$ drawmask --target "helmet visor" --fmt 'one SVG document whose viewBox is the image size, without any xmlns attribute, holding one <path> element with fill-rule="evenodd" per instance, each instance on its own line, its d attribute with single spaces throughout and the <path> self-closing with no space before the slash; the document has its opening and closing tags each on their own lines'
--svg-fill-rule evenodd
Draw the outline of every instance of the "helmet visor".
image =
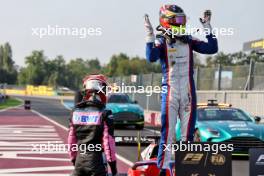
<svg viewBox="0 0 264 176">
<path fill-rule="evenodd" d="M 104 90 L 105 88 L 105 87 L 101 81 L 97 80 L 87 80 L 85 83 L 85 89 L 88 90 L 93 90 L 97 91 Z"/>
<path fill-rule="evenodd" d="M 173 15 L 175 16 L 167 17 L 167 19 L 169 24 L 172 25 L 185 25 L 186 23 L 186 16 L 182 15 L 183 16 L 179 16 Z"/>
</svg>

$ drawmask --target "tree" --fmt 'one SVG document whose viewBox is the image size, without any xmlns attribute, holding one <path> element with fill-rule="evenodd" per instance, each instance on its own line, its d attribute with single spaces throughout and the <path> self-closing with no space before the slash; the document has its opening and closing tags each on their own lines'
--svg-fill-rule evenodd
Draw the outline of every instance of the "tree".
<svg viewBox="0 0 264 176">
<path fill-rule="evenodd" d="M 19 70 L 18 79 L 17 77 L 18 81 L 19 86 L 20 85 L 24 85 L 28 84 L 27 73 L 27 69 L 23 67 Z"/>
<path fill-rule="evenodd" d="M 204 67 L 204 66 L 201 61 L 200 56 L 199 58 L 200 55 L 196 53 L 193 53 L 194 65 L 194 67 L 200 66 L 198 67 Z"/>
<path fill-rule="evenodd" d="M 0 70 L 3 69 L 3 64 L 4 62 L 3 61 L 4 49 L 2 45 L 0 45 Z"/>
<path fill-rule="evenodd" d="M 14 65 L 14 61 L 12 59 L 12 51 L 11 47 L 9 43 L 5 43 L 3 49 L 3 57 L 2 55 L 3 59 L 2 57 L 3 65 L 3 69 L 9 72 L 13 71 L 12 70 Z"/>
<path fill-rule="evenodd" d="M 89 67 L 87 65 L 86 61 L 85 61 L 81 58 L 76 58 L 78 59 L 71 60 L 67 66 L 67 85 L 68 87 L 76 89 L 81 87 L 82 85 L 82 80 L 89 72 Z"/>
<path fill-rule="evenodd" d="M 227 66 L 234 65 L 233 60 L 229 55 L 222 53 L 224 52 L 220 52 L 218 53 L 214 56 L 210 56 L 206 58 L 207 67 L 208 66 L 217 66 L 219 64 L 224 65 L 222 66 Z"/>
<path fill-rule="evenodd" d="M 0 45 L 0 74 L 1 72 L 0 82 L 4 82 L 9 84 L 13 84 L 16 82 L 17 78 L 17 72 L 16 67 L 12 58 L 12 51 L 11 47 L 9 43 L 5 43 L 4 46 Z"/>
<path fill-rule="evenodd" d="M 110 61 L 106 66 L 106 67 L 102 69 L 106 70 L 106 72 L 107 76 L 111 77 L 116 76 L 127 76 L 133 74 L 138 74 L 157 73 L 157 72 L 160 73 L 161 72 L 161 68 L 159 64 L 151 63 L 153 64 L 148 63 L 145 58 L 135 57 L 130 58 L 125 54 L 121 53 L 118 55 L 113 55 L 110 60 Z"/>
<path fill-rule="evenodd" d="M 63 57 L 64 56 L 60 55 L 55 58 L 56 59 L 46 61 L 45 64 L 46 70 L 47 72 L 45 77 L 44 82 L 50 86 L 56 87 L 61 86 L 65 86 L 67 83 L 67 79 L 66 62 Z"/>
<path fill-rule="evenodd" d="M 38 51 L 34 50 L 30 55 L 25 58 L 26 67 L 21 69 L 18 82 L 20 83 L 24 83 L 28 84 L 37 85 L 45 84 L 44 80 L 47 73 L 47 69 L 45 64 L 46 58 L 44 55 L 43 51 Z"/>
<path fill-rule="evenodd" d="M 231 60 L 234 65 L 241 65 L 241 64 L 243 65 L 247 56 L 246 57 L 246 53 L 245 53 L 241 51 L 242 52 L 239 52 L 228 54 L 229 59 Z"/>
<path fill-rule="evenodd" d="M 129 58 L 126 54 L 122 53 L 118 54 L 120 55 L 113 55 L 110 60 L 110 61 L 107 65 L 106 70 L 108 71 L 106 71 L 108 76 L 112 77 L 113 76 L 120 76 L 120 71 L 125 70 L 121 68 L 117 68 L 121 66 L 119 65 L 124 65 L 129 59 Z"/>
<path fill-rule="evenodd" d="M 85 60 L 85 64 L 87 67 L 87 73 L 90 74 L 100 74 L 102 71 L 102 67 L 99 60 L 96 58 L 94 59 L 89 59 Z"/>
</svg>

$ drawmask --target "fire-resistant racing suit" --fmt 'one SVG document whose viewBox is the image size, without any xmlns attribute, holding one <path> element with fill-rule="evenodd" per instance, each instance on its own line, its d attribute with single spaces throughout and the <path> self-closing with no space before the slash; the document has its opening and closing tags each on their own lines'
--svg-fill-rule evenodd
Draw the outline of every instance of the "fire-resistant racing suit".
<svg viewBox="0 0 264 176">
<path fill-rule="evenodd" d="M 74 109 L 72 116 L 70 120 L 70 127 L 69 131 L 68 142 L 70 146 L 70 156 L 71 160 L 75 166 L 75 170 L 74 170 L 72 175 L 77 176 L 82 176 L 86 175 L 93 176 L 106 176 L 106 168 L 104 162 L 103 156 L 103 152 L 105 153 L 107 161 L 110 166 L 113 176 L 117 173 L 116 169 L 115 144 L 114 138 L 113 119 L 111 119 L 111 111 L 105 110 L 105 106 L 103 105 L 90 104 L 89 106 Z M 76 148 L 76 144 L 78 145 L 78 149 Z M 85 151 L 82 150 L 85 149 Z"/>
<path fill-rule="evenodd" d="M 193 77 L 193 50 L 199 53 L 206 54 L 213 54 L 217 52 L 218 48 L 217 40 L 214 35 L 211 34 L 206 36 L 208 42 L 200 41 L 187 35 L 181 40 L 176 40 L 176 42 L 169 44 L 163 36 L 156 37 L 155 42 L 148 42 L 146 45 L 146 56 L 148 61 L 153 62 L 159 60 L 162 68 L 162 93 L 161 116 L 162 129 L 161 130 L 161 137 L 158 156 L 158 164 L 159 168 L 166 169 L 171 159 L 171 151 L 165 150 L 164 152 L 165 147 L 172 143 L 175 138 L 175 129 L 177 117 L 179 117 L 181 124 L 181 141 L 192 141 L 195 128 L 196 114 L 196 96 L 195 85 Z"/>
</svg>

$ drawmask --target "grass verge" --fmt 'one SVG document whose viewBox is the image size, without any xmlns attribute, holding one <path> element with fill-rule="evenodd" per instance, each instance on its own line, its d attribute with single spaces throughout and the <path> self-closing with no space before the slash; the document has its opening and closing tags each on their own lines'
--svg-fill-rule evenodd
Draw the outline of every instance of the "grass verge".
<svg viewBox="0 0 264 176">
<path fill-rule="evenodd" d="M 10 98 L 6 99 L 4 102 L 0 102 L 0 110 L 5 109 L 10 107 L 14 107 L 22 104 L 23 103 L 19 100 L 14 98 Z"/>
</svg>

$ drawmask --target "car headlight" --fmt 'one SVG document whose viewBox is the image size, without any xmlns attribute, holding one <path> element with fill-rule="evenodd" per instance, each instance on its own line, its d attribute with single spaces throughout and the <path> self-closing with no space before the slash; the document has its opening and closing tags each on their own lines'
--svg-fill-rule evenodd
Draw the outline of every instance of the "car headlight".
<svg viewBox="0 0 264 176">
<path fill-rule="evenodd" d="M 217 130 L 209 128 L 207 128 L 207 130 L 212 136 L 213 137 L 220 137 L 220 132 Z"/>
</svg>

